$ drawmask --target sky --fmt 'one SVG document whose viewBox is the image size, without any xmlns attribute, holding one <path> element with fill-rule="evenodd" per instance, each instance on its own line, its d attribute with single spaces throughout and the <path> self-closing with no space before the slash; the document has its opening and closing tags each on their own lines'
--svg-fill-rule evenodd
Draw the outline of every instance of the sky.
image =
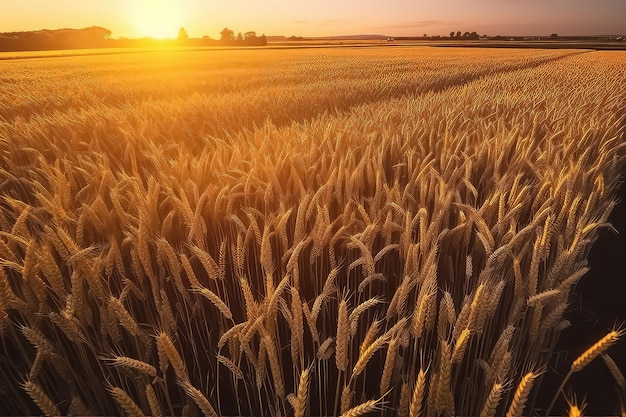
<svg viewBox="0 0 626 417">
<path fill-rule="evenodd" d="M 259 34 L 274 35 L 321 36 L 363 34 L 379 34 L 396 36 L 448 35 L 451 31 L 474 32 L 490 35 L 596 35 L 609 34 L 626 35 L 626 0 L 319 0 L 313 1 L 253 0 L 43 0 L 0 0 L 0 32 L 100 26 L 110 29 L 115 37 L 141 37 L 174 38 L 183 26 L 191 37 L 210 36 L 217 39 L 224 26 L 238 32 L 255 31 Z"/>
</svg>

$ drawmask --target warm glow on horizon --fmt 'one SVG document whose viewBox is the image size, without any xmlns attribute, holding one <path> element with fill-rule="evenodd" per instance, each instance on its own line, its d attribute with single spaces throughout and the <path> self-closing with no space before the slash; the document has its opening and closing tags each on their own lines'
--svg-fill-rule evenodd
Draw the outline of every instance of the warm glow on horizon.
<svg viewBox="0 0 626 417">
<path fill-rule="evenodd" d="M 555 33 L 562 35 L 626 35 L 626 25 L 623 18 L 626 14 L 626 0 L 531 0 L 525 1 L 503 0 L 387 0 L 367 0 L 357 3 L 352 0 L 319 0 L 312 2 L 277 0 L 240 0 L 233 2 L 214 0 L 110 0 L 106 1 L 64 0 L 21 0 L 3 2 L 0 17 L 0 32 L 22 31 L 100 26 L 110 29 L 115 37 L 139 37 L 176 38 L 180 28 L 184 27 L 191 37 L 209 36 L 219 38 L 220 31 L 226 27 L 237 33 L 251 31 L 268 35 L 325 36 L 359 34 L 378 34 L 396 36 L 448 35 L 452 31 L 476 31 L 481 34 L 496 35 L 548 35 Z"/>
<path fill-rule="evenodd" d="M 159 39 L 175 38 L 179 30 L 184 24 L 184 17 L 183 2 L 176 0 L 134 0 L 129 2 L 130 8 L 130 18 L 136 37 L 149 37 Z"/>
</svg>

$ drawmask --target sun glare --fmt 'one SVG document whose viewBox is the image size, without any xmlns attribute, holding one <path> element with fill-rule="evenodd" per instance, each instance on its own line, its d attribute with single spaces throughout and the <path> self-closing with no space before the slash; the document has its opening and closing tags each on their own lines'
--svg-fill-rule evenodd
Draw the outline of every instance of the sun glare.
<svg viewBox="0 0 626 417">
<path fill-rule="evenodd" d="M 184 16 L 182 2 L 177 0 L 135 0 L 130 3 L 131 7 L 130 11 L 135 32 L 137 37 L 150 37 L 159 39 L 170 38 L 176 38 L 179 28 L 184 25 Z"/>
</svg>

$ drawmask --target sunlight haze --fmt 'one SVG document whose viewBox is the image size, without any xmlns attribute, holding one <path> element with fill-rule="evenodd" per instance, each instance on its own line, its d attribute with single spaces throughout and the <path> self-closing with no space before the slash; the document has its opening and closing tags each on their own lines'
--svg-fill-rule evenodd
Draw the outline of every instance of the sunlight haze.
<svg viewBox="0 0 626 417">
<path fill-rule="evenodd" d="M 397 36 L 445 35 L 452 31 L 476 31 L 481 34 L 496 35 L 548 35 L 552 33 L 573 35 L 626 34 L 626 2 L 619 0 L 550 0 L 546 1 L 480 0 L 470 1 L 460 0 L 426 1 L 394 0 L 390 1 L 364 0 L 358 2 L 341 0 L 320 0 L 316 2 L 298 2 L 278 0 L 259 1 L 243 0 L 235 2 L 191 0 L 112 0 L 105 2 L 88 2 L 81 0 L 22 0 L 18 2 L 3 1 L 0 19 L 0 32 L 97 26 L 109 28 L 115 37 L 141 37 L 172 38 L 176 36 L 180 27 L 185 27 L 191 37 L 211 36 L 216 39 L 224 26 L 242 32 L 250 30 L 271 35 L 323 36 L 353 34 L 381 34 Z"/>
</svg>

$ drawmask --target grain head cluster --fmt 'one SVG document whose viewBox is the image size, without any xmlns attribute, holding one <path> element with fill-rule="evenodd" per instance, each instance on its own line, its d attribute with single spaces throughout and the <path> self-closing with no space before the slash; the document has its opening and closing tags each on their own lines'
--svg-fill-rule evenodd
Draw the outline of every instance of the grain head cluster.
<svg viewBox="0 0 626 417">
<path fill-rule="evenodd" d="M 530 413 L 560 331 L 567 327 L 567 311 L 573 287 L 587 273 L 587 254 L 600 229 L 607 228 L 624 160 L 623 120 L 626 101 L 626 57 L 617 53 L 525 50 L 345 49 L 270 51 L 179 51 L 5 61 L 0 67 L 0 414 L 93 415 L 285 416 L 358 415 L 519 417 Z M 612 364 L 607 348 L 622 336 L 619 327 L 571 364 L 575 373 L 599 355 Z"/>
</svg>

